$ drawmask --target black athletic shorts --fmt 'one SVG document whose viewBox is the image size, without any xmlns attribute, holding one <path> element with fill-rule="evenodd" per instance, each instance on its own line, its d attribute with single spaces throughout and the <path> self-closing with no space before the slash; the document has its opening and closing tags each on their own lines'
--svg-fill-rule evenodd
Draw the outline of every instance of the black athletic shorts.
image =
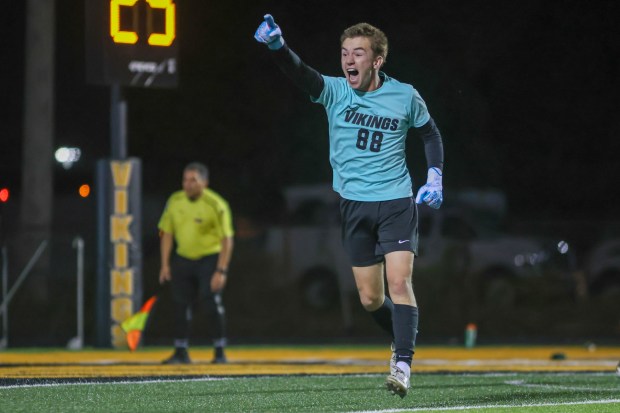
<svg viewBox="0 0 620 413">
<path fill-rule="evenodd" d="M 397 251 L 410 251 L 417 255 L 418 241 L 417 207 L 412 196 L 395 200 L 370 202 L 341 199 L 340 206 L 342 221 L 342 239 L 344 248 L 350 259 L 353 266 L 370 266 L 383 261 L 386 253 Z"/>
<path fill-rule="evenodd" d="M 210 284 L 212 276 L 216 269 L 219 254 L 209 255 L 196 260 L 187 259 L 174 253 L 171 263 L 171 289 L 173 298 L 175 302 L 183 304 L 189 304 L 198 298 L 201 299 L 211 299 L 213 295 Z"/>
</svg>

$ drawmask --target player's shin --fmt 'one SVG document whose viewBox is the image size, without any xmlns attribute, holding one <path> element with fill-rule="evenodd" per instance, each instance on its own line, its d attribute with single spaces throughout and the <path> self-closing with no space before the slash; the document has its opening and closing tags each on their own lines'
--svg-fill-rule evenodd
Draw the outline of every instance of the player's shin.
<svg viewBox="0 0 620 413">
<path fill-rule="evenodd" d="M 384 331 L 388 333 L 390 337 L 394 340 L 393 324 L 392 317 L 393 312 L 394 308 L 394 304 L 389 297 L 385 296 L 383 304 L 376 310 L 370 312 L 370 313 L 374 320 Z"/>
<path fill-rule="evenodd" d="M 394 304 L 393 321 L 394 340 L 397 364 L 404 363 L 410 367 L 412 362 L 413 355 L 415 351 L 415 342 L 417 334 L 418 320 L 418 308 L 413 306 L 400 304 Z"/>
</svg>

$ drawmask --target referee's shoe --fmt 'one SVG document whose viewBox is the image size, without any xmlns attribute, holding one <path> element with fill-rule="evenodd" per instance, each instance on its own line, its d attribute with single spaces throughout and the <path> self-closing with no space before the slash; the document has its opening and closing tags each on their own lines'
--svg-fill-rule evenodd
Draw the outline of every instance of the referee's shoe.
<svg viewBox="0 0 620 413">
<path fill-rule="evenodd" d="M 189 356 L 188 352 L 186 348 L 176 348 L 174 354 L 170 357 L 162 362 L 164 364 L 191 364 L 191 360 Z"/>
</svg>

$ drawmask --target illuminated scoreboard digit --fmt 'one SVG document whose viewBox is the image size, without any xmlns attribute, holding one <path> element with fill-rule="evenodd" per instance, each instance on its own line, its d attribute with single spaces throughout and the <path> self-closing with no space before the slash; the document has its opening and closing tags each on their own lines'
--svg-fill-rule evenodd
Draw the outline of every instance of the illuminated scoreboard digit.
<svg viewBox="0 0 620 413">
<path fill-rule="evenodd" d="M 87 80 L 92 83 L 107 85 L 122 85 L 140 87 L 153 87 L 172 88 L 177 86 L 177 30 L 176 5 L 174 0 L 85 0 L 86 22 L 86 54 Z"/>
</svg>

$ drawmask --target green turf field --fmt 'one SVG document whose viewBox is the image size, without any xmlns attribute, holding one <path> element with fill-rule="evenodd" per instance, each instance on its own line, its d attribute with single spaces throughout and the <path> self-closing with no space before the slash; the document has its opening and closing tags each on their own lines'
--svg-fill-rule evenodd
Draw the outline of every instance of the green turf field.
<svg viewBox="0 0 620 413">
<path fill-rule="evenodd" d="M 163 366 L 158 363 L 170 349 L 148 349 L 133 353 L 114 351 L 17 350 L 0 352 L 0 412 L 350 412 L 425 412 L 456 411 L 479 412 L 569 412 L 590 413 L 620 412 L 620 379 L 615 372 L 615 364 L 620 356 L 620 348 L 608 348 L 591 351 L 579 348 L 547 347 L 540 348 L 508 347 L 479 348 L 469 351 L 458 348 L 422 348 L 409 395 L 403 399 L 388 393 L 383 386 L 387 360 L 384 347 L 318 347 L 240 347 L 229 350 L 230 363 L 224 366 L 209 364 L 211 348 L 195 349 L 192 354 L 195 363 L 190 366 Z M 563 353 L 565 358 L 556 361 L 548 356 Z"/>
<path fill-rule="evenodd" d="M 460 410 L 494 412 L 620 412 L 620 380 L 612 374 L 588 373 L 478 374 L 420 374 L 415 377 L 410 394 L 404 399 L 389 394 L 383 387 L 383 375 L 290 376 L 175 379 L 164 379 L 102 384 L 87 383 L 77 384 L 42 384 L 27 386 L 17 386 L 0 389 L 0 410 L 4 412 L 287 412 L 438 411 Z"/>
</svg>

